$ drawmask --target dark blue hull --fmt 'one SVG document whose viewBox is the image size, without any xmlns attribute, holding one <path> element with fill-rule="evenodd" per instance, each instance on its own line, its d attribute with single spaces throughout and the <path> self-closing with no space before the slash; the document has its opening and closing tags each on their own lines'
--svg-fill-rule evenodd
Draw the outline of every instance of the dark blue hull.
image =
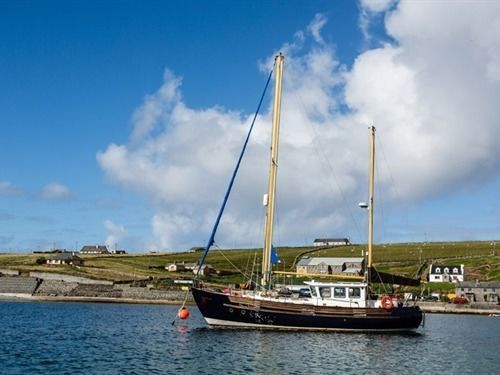
<svg viewBox="0 0 500 375">
<path fill-rule="evenodd" d="M 204 289 L 192 288 L 192 293 L 200 311 L 210 326 L 220 326 L 246 328 L 306 330 L 337 331 L 382 332 L 405 332 L 414 331 L 421 325 L 423 314 L 419 307 L 415 306 L 396 307 L 389 311 L 379 308 L 351 308 L 316 306 L 278 301 L 266 301 L 244 297 L 235 296 Z"/>
</svg>

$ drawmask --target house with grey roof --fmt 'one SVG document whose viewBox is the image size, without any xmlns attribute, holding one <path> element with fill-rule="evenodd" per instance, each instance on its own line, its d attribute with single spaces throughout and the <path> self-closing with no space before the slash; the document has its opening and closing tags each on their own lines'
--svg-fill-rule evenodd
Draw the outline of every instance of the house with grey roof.
<svg viewBox="0 0 500 375">
<path fill-rule="evenodd" d="M 105 245 L 86 245 L 85 247 L 84 245 L 80 251 L 81 254 L 110 254 L 110 253 Z"/>
<path fill-rule="evenodd" d="M 362 275 L 364 272 L 365 262 L 363 257 L 309 257 L 305 256 L 296 264 L 296 272 L 302 274 L 314 274 L 337 275 Z"/>
<path fill-rule="evenodd" d="M 63 252 L 65 253 L 59 253 L 47 260 L 47 264 L 52 265 L 71 265 L 80 266 L 84 264 L 84 260 L 73 253 L 67 252 Z"/>
<path fill-rule="evenodd" d="M 431 264 L 429 270 L 429 275 L 428 280 L 431 282 L 464 282 L 464 265 L 447 265 Z"/>
<path fill-rule="evenodd" d="M 455 295 L 466 298 L 470 303 L 485 303 L 498 304 L 500 301 L 500 282 L 484 282 L 475 281 L 471 282 L 459 282 L 456 284 Z"/>
<path fill-rule="evenodd" d="M 313 246 L 339 246 L 350 245 L 350 242 L 348 238 L 318 238 L 313 241 Z"/>
</svg>

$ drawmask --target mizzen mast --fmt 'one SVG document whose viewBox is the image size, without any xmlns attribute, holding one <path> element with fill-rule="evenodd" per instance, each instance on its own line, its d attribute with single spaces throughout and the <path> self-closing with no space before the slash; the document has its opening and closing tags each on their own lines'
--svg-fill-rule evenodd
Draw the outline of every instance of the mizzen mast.
<svg viewBox="0 0 500 375">
<path fill-rule="evenodd" d="M 269 289 L 271 276 L 271 259 L 273 232 L 273 227 L 275 208 L 276 179 L 277 175 L 278 159 L 279 131 L 281 104 L 282 81 L 284 57 L 281 53 L 275 57 L 275 81 L 274 94 L 273 115 L 272 130 L 271 153 L 268 186 L 268 191 L 264 198 L 264 205 L 266 206 L 265 231 L 262 271 L 262 278 L 261 283 L 264 289 Z"/>
</svg>

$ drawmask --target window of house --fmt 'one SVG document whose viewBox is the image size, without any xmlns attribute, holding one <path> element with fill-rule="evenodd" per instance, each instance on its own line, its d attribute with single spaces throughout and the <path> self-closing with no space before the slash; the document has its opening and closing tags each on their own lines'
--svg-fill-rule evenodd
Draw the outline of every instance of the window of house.
<svg viewBox="0 0 500 375">
<path fill-rule="evenodd" d="M 361 296 L 360 288 L 356 287 L 351 287 L 353 288 L 349 288 L 349 297 L 352 298 L 360 298 Z"/>
<path fill-rule="evenodd" d="M 454 268 L 453 269 L 453 273 L 458 273 L 458 269 L 456 267 Z"/>
<path fill-rule="evenodd" d="M 441 273 L 441 270 L 438 266 L 435 270 L 435 273 Z"/>
<path fill-rule="evenodd" d="M 346 296 L 346 292 L 345 287 L 335 287 L 334 290 L 334 298 L 345 298 Z"/>
<path fill-rule="evenodd" d="M 331 296 L 331 288 L 329 287 L 321 287 L 320 289 L 319 287 L 320 292 L 320 296 L 323 298 L 330 298 Z"/>
</svg>

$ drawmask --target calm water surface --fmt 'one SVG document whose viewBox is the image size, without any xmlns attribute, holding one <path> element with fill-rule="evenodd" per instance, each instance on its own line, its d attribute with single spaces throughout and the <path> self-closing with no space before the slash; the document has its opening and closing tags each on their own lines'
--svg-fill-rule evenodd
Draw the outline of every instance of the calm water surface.
<svg viewBox="0 0 500 375">
<path fill-rule="evenodd" d="M 178 306 L 136 305 L 81 303 L 0 302 L 0 374 L 236 374 L 245 373 L 268 374 L 312 374 L 359 373 L 389 374 L 400 371 L 404 374 L 500 374 L 499 362 L 500 344 L 500 318 L 458 315 L 427 315 L 426 324 L 420 335 L 391 335 L 285 332 L 208 329 L 195 307 L 190 307 L 191 315 L 187 322 L 170 325 Z"/>
</svg>

